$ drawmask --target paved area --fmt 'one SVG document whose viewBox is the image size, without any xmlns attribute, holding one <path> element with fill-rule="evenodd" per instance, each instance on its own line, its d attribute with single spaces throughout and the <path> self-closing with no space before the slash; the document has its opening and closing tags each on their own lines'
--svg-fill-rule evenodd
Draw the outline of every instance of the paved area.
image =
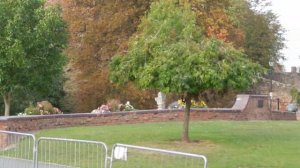
<svg viewBox="0 0 300 168">
<path fill-rule="evenodd" d="M 33 168 L 34 166 L 33 161 L 26 160 L 22 159 L 11 158 L 5 157 L 0 157 L 0 168 Z M 51 164 L 39 163 L 39 164 L 38 168 L 72 168 L 69 166 L 67 166 L 55 164 Z"/>
</svg>

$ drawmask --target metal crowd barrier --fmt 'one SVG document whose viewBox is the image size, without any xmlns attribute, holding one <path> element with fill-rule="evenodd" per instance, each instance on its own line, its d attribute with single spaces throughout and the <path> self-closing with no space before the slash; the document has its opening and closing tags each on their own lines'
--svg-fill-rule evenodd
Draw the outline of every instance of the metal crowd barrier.
<svg viewBox="0 0 300 168">
<path fill-rule="evenodd" d="M 102 142 L 91 141 L 70 139 L 41 137 L 37 141 L 34 135 L 30 134 L 6 131 L 0 130 L 0 167 L 7 168 L 131 168 L 135 167 L 142 168 L 201 168 L 199 167 L 207 168 L 207 158 L 203 155 L 193 154 L 159 149 L 137 146 L 121 144 L 115 144 L 112 149 L 111 156 L 108 156 L 108 149 L 106 144 Z"/>
<path fill-rule="evenodd" d="M 81 140 L 68 139 L 56 138 L 49 138 L 43 137 L 38 139 L 37 144 L 37 168 L 44 167 L 59 167 L 64 168 L 68 167 L 77 168 L 106 168 L 107 164 L 107 160 L 108 152 L 107 146 L 102 142 L 91 141 Z"/>
<path fill-rule="evenodd" d="M 13 132 L 0 130 L 0 167 L 7 168 L 34 168 L 34 163 L 36 162 L 35 157 L 36 159 L 36 147 L 35 149 L 36 140 L 35 136 L 31 134 Z"/>
<path fill-rule="evenodd" d="M 121 144 L 115 144 L 111 156 L 111 161 L 110 168 L 130 168 L 134 167 L 145 168 L 200 168 L 202 164 L 204 168 L 207 168 L 207 159 L 205 156 L 201 155 L 187 153 L 165 150 L 152 148 L 137 146 Z"/>
</svg>

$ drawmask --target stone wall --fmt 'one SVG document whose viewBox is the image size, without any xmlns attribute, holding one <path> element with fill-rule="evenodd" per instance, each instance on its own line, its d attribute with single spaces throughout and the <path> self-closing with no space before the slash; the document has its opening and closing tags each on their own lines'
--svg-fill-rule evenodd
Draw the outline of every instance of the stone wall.
<svg viewBox="0 0 300 168">
<path fill-rule="evenodd" d="M 292 67 L 291 72 L 275 72 L 270 75 L 270 74 L 264 78 L 253 88 L 252 93 L 260 94 L 264 94 L 268 95 L 271 91 L 271 80 L 272 82 L 272 94 L 273 98 L 272 109 L 275 110 L 281 111 L 282 112 L 286 111 L 286 108 L 289 103 L 292 103 L 292 98 L 290 94 L 290 90 L 295 87 L 299 92 L 300 90 L 300 73 L 298 72 L 296 67 Z M 278 99 L 279 101 L 279 110 L 278 109 Z"/>
<path fill-rule="evenodd" d="M 80 114 L 68 114 L 54 115 L 34 116 L 12 117 L 0 117 L 0 129 L 4 130 L 22 132 L 30 132 L 44 129 L 68 127 L 78 126 L 103 125 L 126 124 L 145 123 L 158 122 L 179 121 L 183 121 L 183 110 L 142 110 L 144 111 L 124 112 L 101 114 L 82 113 Z M 238 95 L 237 100 L 233 108 L 218 108 L 196 109 L 192 109 L 190 116 L 191 120 L 264 120 L 300 120 L 300 115 L 297 113 L 275 112 L 271 112 L 269 102 L 268 96 L 264 95 Z"/>
<path fill-rule="evenodd" d="M 160 122 L 175 121 L 179 121 L 183 119 L 183 112 L 176 110 L 146 110 L 148 111 L 130 112 L 124 112 L 101 114 L 66 114 L 60 115 L 38 116 L 20 117 L 16 117 L 0 118 L 0 129 L 5 130 L 23 132 L 37 131 L 38 130 L 53 128 L 70 127 L 77 126 L 104 125 L 127 124 L 143 123 Z M 192 110 L 191 115 L 191 120 L 246 120 L 242 114 L 240 110 L 224 109 L 208 109 L 204 110 Z"/>
<path fill-rule="evenodd" d="M 246 113 L 248 119 L 251 120 L 270 120 L 271 118 L 271 112 L 269 102 L 269 97 L 265 95 L 266 96 L 262 96 L 262 95 L 260 96 L 253 96 L 252 99 L 249 100 L 248 104 L 247 109 L 245 109 L 244 113 Z"/>
<path fill-rule="evenodd" d="M 279 99 L 279 111 L 283 112 L 286 111 L 286 106 L 290 103 L 292 99 L 290 95 L 290 91 L 293 86 L 289 84 L 287 84 L 274 80 L 272 80 L 272 99 L 273 99 L 272 108 L 273 110 L 277 110 L 278 108 L 278 104 L 277 99 Z M 261 94 L 269 95 L 270 94 L 270 90 L 271 80 L 263 78 L 257 85 L 253 90 L 254 90 L 253 92 Z M 278 77 L 276 78 L 279 78 L 279 75 L 277 75 Z"/>
<path fill-rule="evenodd" d="M 300 120 L 300 115 L 299 113 L 287 112 L 272 112 L 272 120 Z"/>
<path fill-rule="evenodd" d="M 57 128 L 78 126 L 105 125 L 128 124 L 158 122 L 179 121 L 183 120 L 183 111 L 153 110 L 146 110 L 148 111 L 134 112 L 123 112 L 119 113 L 99 114 L 66 114 L 62 115 L 42 116 L 18 117 L 2 118 L 0 121 L 0 129 L 9 131 L 28 132 L 40 130 L 44 129 Z M 263 115 L 259 115 L 256 117 L 263 117 L 261 118 L 254 118 L 254 116 L 238 110 L 228 109 L 203 109 L 201 110 L 192 110 L 191 115 L 191 120 L 239 120 L 237 121 L 246 120 L 266 120 L 270 119 L 275 120 L 297 120 L 297 116 L 296 113 L 290 113 L 274 112 L 270 113 L 271 118 L 267 118 Z"/>
</svg>

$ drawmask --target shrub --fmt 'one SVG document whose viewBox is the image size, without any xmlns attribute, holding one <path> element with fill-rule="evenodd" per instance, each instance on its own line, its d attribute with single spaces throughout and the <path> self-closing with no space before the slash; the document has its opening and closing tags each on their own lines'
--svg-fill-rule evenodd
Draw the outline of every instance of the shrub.
<svg viewBox="0 0 300 168">
<path fill-rule="evenodd" d="M 111 99 L 107 101 L 107 105 L 108 105 L 110 111 L 113 112 L 120 111 L 120 109 L 119 108 L 121 103 L 120 100 L 116 99 Z"/>
<path fill-rule="evenodd" d="M 192 102 L 191 107 L 194 108 L 207 108 L 207 105 L 203 100 L 199 101 L 191 100 L 191 104 Z M 180 108 L 184 108 L 185 106 L 185 102 L 181 99 L 178 100 L 178 106 L 179 104 Z"/>
<path fill-rule="evenodd" d="M 49 101 L 40 101 L 42 102 L 37 102 L 37 104 L 35 108 L 32 104 L 32 103 L 26 108 L 22 114 L 31 115 L 46 115 L 55 114 L 59 114 L 63 113 L 58 108 L 54 107 L 53 106 Z"/>
<path fill-rule="evenodd" d="M 31 102 L 29 106 L 30 107 L 25 108 L 23 115 L 25 112 L 25 114 L 30 115 L 40 115 L 40 113 L 38 109 L 38 108 L 33 106 Z"/>
</svg>

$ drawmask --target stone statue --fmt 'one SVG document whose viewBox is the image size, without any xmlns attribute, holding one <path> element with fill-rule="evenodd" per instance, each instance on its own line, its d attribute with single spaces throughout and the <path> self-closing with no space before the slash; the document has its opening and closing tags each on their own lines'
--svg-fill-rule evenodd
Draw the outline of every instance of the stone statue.
<svg viewBox="0 0 300 168">
<path fill-rule="evenodd" d="M 159 91 L 157 98 L 156 96 L 155 100 L 157 104 L 158 110 L 160 110 L 165 109 L 166 103 L 165 104 L 166 100 L 166 95 L 164 93 L 160 92 Z"/>
</svg>

